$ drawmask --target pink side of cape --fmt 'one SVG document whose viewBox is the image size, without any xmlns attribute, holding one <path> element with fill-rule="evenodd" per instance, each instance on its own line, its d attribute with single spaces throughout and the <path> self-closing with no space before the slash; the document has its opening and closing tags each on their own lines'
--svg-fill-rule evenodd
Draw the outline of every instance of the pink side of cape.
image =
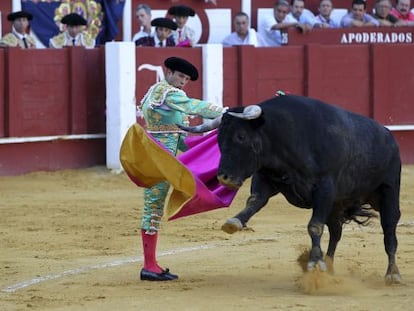
<svg viewBox="0 0 414 311">
<path fill-rule="evenodd" d="M 188 136 L 185 141 L 189 149 L 178 157 L 179 161 L 190 170 L 196 183 L 196 192 L 192 198 L 180 210 L 177 214 L 169 219 L 173 219 L 229 206 L 237 192 L 236 190 L 232 190 L 219 184 L 217 177 L 218 167 L 220 159 L 220 153 L 217 141 L 217 130 L 216 130 L 204 136 Z"/>
</svg>

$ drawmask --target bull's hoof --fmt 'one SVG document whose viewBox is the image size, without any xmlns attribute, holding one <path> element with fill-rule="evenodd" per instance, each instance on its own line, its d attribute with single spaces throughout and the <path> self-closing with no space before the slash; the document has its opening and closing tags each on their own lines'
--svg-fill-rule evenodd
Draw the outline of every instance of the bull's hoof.
<svg viewBox="0 0 414 311">
<path fill-rule="evenodd" d="M 401 278 L 400 274 L 396 273 L 397 274 L 387 274 L 385 277 L 385 284 L 388 286 L 390 286 L 394 284 L 401 284 Z"/>
<path fill-rule="evenodd" d="M 326 262 L 322 260 L 318 260 L 317 262 L 313 261 L 309 261 L 307 265 L 307 271 L 313 271 L 319 267 L 319 271 L 320 271 L 324 272 L 328 270 L 328 268 Z"/>
<path fill-rule="evenodd" d="M 243 229 L 243 225 L 239 219 L 237 218 L 231 218 L 227 220 L 225 224 L 222 225 L 221 229 L 227 233 L 232 234 L 236 232 L 236 231 L 240 231 Z"/>
<path fill-rule="evenodd" d="M 385 277 L 385 283 L 386 285 L 401 284 L 401 278 L 398 267 L 397 267 L 395 263 L 391 264 L 389 264 Z"/>
</svg>

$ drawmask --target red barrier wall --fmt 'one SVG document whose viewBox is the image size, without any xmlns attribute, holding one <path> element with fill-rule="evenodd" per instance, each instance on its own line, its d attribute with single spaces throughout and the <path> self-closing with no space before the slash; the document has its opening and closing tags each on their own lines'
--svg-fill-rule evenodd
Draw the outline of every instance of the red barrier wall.
<svg viewBox="0 0 414 311">
<path fill-rule="evenodd" d="M 405 45 L 386 45 L 382 46 L 376 45 L 372 47 L 372 56 L 375 60 L 372 64 L 372 100 L 375 104 L 372 116 L 376 119 L 385 124 L 414 124 L 414 107 L 413 103 L 414 93 L 414 76 L 413 72 L 414 60 L 414 45 L 407 46 Z"/>
<path fill-rule="evenodd" d="M 105 163 L 105 138 L 85 139 L 81 136 L 72 136 L 77 135 L 104 134 L 106 130 L 105 117 L 105 104 L 106 97 L 104 48 L 88 50 L 81 48 L 26 50 L 16 48 L 0 49 L 0 72 L 1 76 L 0 92 L 0 175 L 10 175 L 19 174 L 35 170 L 52 170 L 56 169 L 86 167 Z M 65 136 L 64 140 L 41 141 L 46 136 Z M 22 143 L 18 142 L 19 137 L 27 138 L 36 136 L 38 141 Z"/>
<path fill-rule="evenodd" d="M 287 90 L 293 93 L 304 94 L 304 80 L 303 47 L 292 47 L 288 49 L 260 48 L 255 48 L 252 46 L 241 46 L 224 48 L 224 92 L 223 101 L 225 106 L 243 106 L 267 99 L 275 94 L 277 90 Z"/>
<path fill-rule="evenodd" d="M 103 133 L 105 129 L 104 117 L 105 103 L 105 78 L 103 49 L 88 50 L 81 48 L 70 48 L 61 50 L 53 49 L 45 49 L 29 51 L 17 48 L 5 50 L 6 69 L 7 75 L 5 91 L 7 101 L 5 107 L 6 119 L 3 136 L 16 137 L 78 134 L 91 133 Z"/>
<path fill-rule="evenodd" d="M 97 139 L 61 140 L 27 143 L 0 144 L 0 176 L 17 175 L 35 171 L 55 171 L 55 170 L 83 168 L 99 165 L 104 165 L 106 160 L 106 149 L 105 138 Z"/>
<path fill-rule="evenodd" d="M 6 101 L 5 90 L 6 77 L 5 66 L 5 56 L 4 58 L 5 51 L 4 49 L 0 49 L 0 125 L 4 125 L 5 123 L 5 105 Z M 4 126 L 0 126 L 0 137 L 4 137 L 5 133 L 5 129 Z"/>
<path fill-rule="evenodd" d="M 36 136 L 90 134 L 105 133 L 105 90 L 104 49 L 85 50 L 81 48 L 69 48 L 58 50 L 31 50 L 9 49 L 0 50 L 0 175 L 12 175 L 40 169 L 50 170 L 104 164 L 105 158 L 105 138 L 91 139 L 60 140 L 52 142 L 7 143 L 7 137 L 27 137 Z M 412 72 L 414 65 L 414 44 L 359 45 L 308 44 L 278 48 L 255 48 L 251 46 L 243 46 L 224 48 L 223 55 L 224 84 L 223 101 L 226 106 L 243 106 L 262 101 L 274 95 L 278 89 L 321 99 L 373 118 L 386 125 L 414 124 L 414 108 L 412 104 L 414 79 Z M 188 49 L 179 48 L 157 49 L 139 46 L 136 50 L 136 68 L 143 64 L 162 65 L 165 58 L 173 55 L 188 59 L 202 71 L 202 52 L 200 47 Z M 414 163 L 414 130 L 393 132 L 399 141 L 404 164 Z M 136 98 L 139 102 L 149 87 L 156 81 L 156 72 L 145 69 L 136 73 L 137 84 Z M 202 98 L 203 76 L 198 81 L 189 83 L 186 93 L 191 97 Z"/>
<path fill-rule="evenodd" d="M 7 20 L 7 16 L 12 10 L 12 1 L 10 0 L 4 0 L 0 1 L 0 10 L 2 14 L 1 25 L 3 34 L 5 34 L 11 31 L 11 23 Z"/>
</svg>

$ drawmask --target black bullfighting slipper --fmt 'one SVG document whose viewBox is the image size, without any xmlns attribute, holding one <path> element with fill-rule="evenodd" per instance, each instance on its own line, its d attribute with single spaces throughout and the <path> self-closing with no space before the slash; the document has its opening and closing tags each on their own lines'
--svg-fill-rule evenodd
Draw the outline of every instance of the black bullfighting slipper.
<svg viewBox="0 0 414 311">
<path fill-rule="evenodd" d="M 166 270 L 164 270 L 160 273 L 153 272 L 145 269 L 141 269 L 140 275 L 140 279 L 142 280 L 153 281 L 168 281 L 178 279 L 178 276 L 169 272 L 169 271 L 168 267 Z"/>
</svg>

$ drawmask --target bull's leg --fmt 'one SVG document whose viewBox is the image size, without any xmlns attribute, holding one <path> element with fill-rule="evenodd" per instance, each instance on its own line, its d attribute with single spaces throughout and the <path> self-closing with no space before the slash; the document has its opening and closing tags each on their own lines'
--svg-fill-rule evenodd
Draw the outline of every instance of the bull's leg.
<svg viewBox="0 0 414 311">
<path fill-rule="evenodd" d="M 332 209 L 334 194 L 334 186 L 332 181 L 330 178 L 326 178 L 319 183 L 314 189 L 312 203 L 313 211 L 311 219 L 308 225 L 308 232 L 311 238 L 312 246 L 307 267 L 309 271 L 314 269 L 316 265 L 319 265 L 320 270 L 326 271 L 327 267 L 323 258 L 323 254 L 321 248 L 320 243 L 324 228 L 324 225 L 327 221 Z"/>
<path fill-rule="evenodd" d="M 385 277 L 385 281 L 387 285 L 401 282 L 401 277 L 396 263 L 395 256 L 397 249 L 398 243 L 396 235 L 396 228 L 400 217 L 399 198 L 399 189 L 393 189 L 397 187 L 391 187 L 387 185 L 383 185 L 380 190 L 381 193 L 379 202 L 380 206 L 380 210 L 381 224 L 383 229 L 385 250 L 388 256 L 388 266 Z"/>
<path fill-rule="evenodd" d="M 307 267 L 308 271 L 310 271 L 314 269 L 316 265 L 319 265 L 321 271 L 326 271 L 327 269 L 326 263 L 323 259 L 323 254 L 320 246 L 320 242 L 323 232 L 324 228 L 324 224 L 316 220 L 313 216 L 308 225 L 308 232 L 311 238 L 312 246 Z"/>
<path fill-rule="evenodd" d="M 227 220 L 225 224 L 222 226 L 222 230 L 230 234 L 243 229 L 246 225 L 250 218 L 259 211 L 262 207 L 266 205 L 270 197 L 272 197 L 279 192 L 273 188 L 271 181 L 259 174 L 255 174 L 252 178 L 251 187 L 251 194 L 247 200 L 245 208 L 235 216 Z"/>
<path fill-rule="evenodd" d="M 248 197 L 246 204 L 246 207 L 239 213 L 235 216 L 227 220 L 225 224 L 222 225 L 222 230 L 230 234 L 243 229 L 250 218 L 262 208 L 268 201 L 268 199 L 265 200 L 260 196 L 253 194 Z"/>
<path fill-rule="evenodd" d="M 325 258 L 330 261 L 332 262 L 327 264 L 327 268 L 330 273 L 334 272 L 333 266 L 334 256 L 336 249 L 338 243 L 341 238 L 342 234 L 342 223 L 339 219 L 336 214 L 335 215 L 331 215 L 331 216 L 327 224 L 329 230 L 329 234 L 330 234 L 328 247 L 326 255 L 329 258 Z"/>
</svg>

